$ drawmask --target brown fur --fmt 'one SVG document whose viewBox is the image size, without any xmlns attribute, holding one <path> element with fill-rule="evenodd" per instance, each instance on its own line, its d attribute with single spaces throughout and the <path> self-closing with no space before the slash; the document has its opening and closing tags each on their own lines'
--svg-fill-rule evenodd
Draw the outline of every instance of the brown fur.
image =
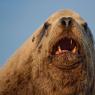
<svg viewBox="0 0 95 95">
<path fill-rule="evenodd" d="M 49 18 L 44 25 L 41 26 L 24 44 L 21 48 L 17 50 L 15 54 L 9 59 L 7 63 L 0 71 L 0 95 L 95 95 L 95 55 L 93 38 L 91 32 L 87 26 L 85 30 L 82 25 L 86 23 L 78 14 L 70 10 L 64 10 L 57 12 L 51 16 Z M 69 70 L 65 70 L 64 68 L 58 68 L 58 66 L 61 66 L 60 63 L 64 59 L 60 58 L 58 60 L 55 56 L 53 59 L 50 55 L 51 49 L 53 44 L 55 44 L 57 40 L 61 37 L 62 33 L 64 32 L 62 27 L 60 27 L 58 22 L 61 17 L 68 17 L 68 16 L 73 18 L 75 20 L 74 25 L 71 30 L 74 35 L 81 44 L 81 47 L 83 47 L 85 56 L 84 57 L 84 64 L 80 64 L 79 66 Z"/>
</svg>

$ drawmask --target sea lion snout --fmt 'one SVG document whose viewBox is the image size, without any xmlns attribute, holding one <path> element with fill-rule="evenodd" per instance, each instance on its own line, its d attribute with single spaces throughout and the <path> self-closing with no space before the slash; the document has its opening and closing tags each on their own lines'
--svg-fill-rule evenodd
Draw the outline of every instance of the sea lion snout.
<svg viewBox="0 0 95 95">
<path fill-rule="evenodd" d="M 72 22 L 72 18 L 70 17 L 62 17 L 59 21 L 60 24 L 67 28 L 71 26 Z"/>
</svg>

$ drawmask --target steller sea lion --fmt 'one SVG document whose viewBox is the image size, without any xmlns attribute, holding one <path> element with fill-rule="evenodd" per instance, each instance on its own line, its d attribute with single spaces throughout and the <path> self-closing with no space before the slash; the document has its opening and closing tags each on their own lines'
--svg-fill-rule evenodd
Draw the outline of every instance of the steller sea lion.
<svg viewBox="0 0 95 95">
<path fill-rule="evenodd" d="M 94 42 L 92 34 L 86 22 L 83 18 L 79 17 L 81 16 L 75 12 L 71 10 L 62 10 L 57 12 L 50 16 L 40 28 L 22 45 L 8 61 L 4 67 L 0 70 L 0 95 L 95 95 L 95 57 Z"/>
</svg>

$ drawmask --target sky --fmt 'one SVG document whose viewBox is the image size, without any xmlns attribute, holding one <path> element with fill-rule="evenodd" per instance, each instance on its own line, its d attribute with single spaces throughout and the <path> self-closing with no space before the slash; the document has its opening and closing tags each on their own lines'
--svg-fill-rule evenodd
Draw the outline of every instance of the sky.
<svg viewBox="0 0 95 95">
<path fill-rule="evenodd" d="M 95 0 L 0 0 L 0 65 L 3 65 L 8 59 L 14 53 L 16 49 L 20 47 L 29 36 L 38 28 L 39 28 L 42 23 L 44 23 L 47 18 L 52 14 L 57 11 L 61 9 L 71 9 L 75 11 L 81 15 L 87 22 L 95 38 L 95 19 Z"/>
</svg>

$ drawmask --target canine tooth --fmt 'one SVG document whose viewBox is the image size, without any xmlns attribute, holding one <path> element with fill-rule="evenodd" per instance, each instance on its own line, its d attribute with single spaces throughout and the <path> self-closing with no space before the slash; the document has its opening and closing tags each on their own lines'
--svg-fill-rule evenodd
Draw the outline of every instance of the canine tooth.
<svg viewBox="0 0 95 95">
<path fill-rule="evenodd" d="M 72 38 L 71 40 L 71 45 L 72 43 Z"/>
<path fill-rule="evenodd" d="M 58 46 L 58 51 L 61 52 L 62 52 L 61 48 L 62 47 Z"/>
<path fill-rule="evenodd" d="M 60 54 L 62 51 L 59 45 L 58 48 L 58 49 L 55 54 Z"/>
<path fill-rule="evenodd" d="M 76 53 L 77 50 L 76 45 L 72 51 L 72 53 Z"/>
<path fill-rule="evenodd" d="M 57 50 L 55 54 L 59 54 L 59 52 Z"/>
</svg>

